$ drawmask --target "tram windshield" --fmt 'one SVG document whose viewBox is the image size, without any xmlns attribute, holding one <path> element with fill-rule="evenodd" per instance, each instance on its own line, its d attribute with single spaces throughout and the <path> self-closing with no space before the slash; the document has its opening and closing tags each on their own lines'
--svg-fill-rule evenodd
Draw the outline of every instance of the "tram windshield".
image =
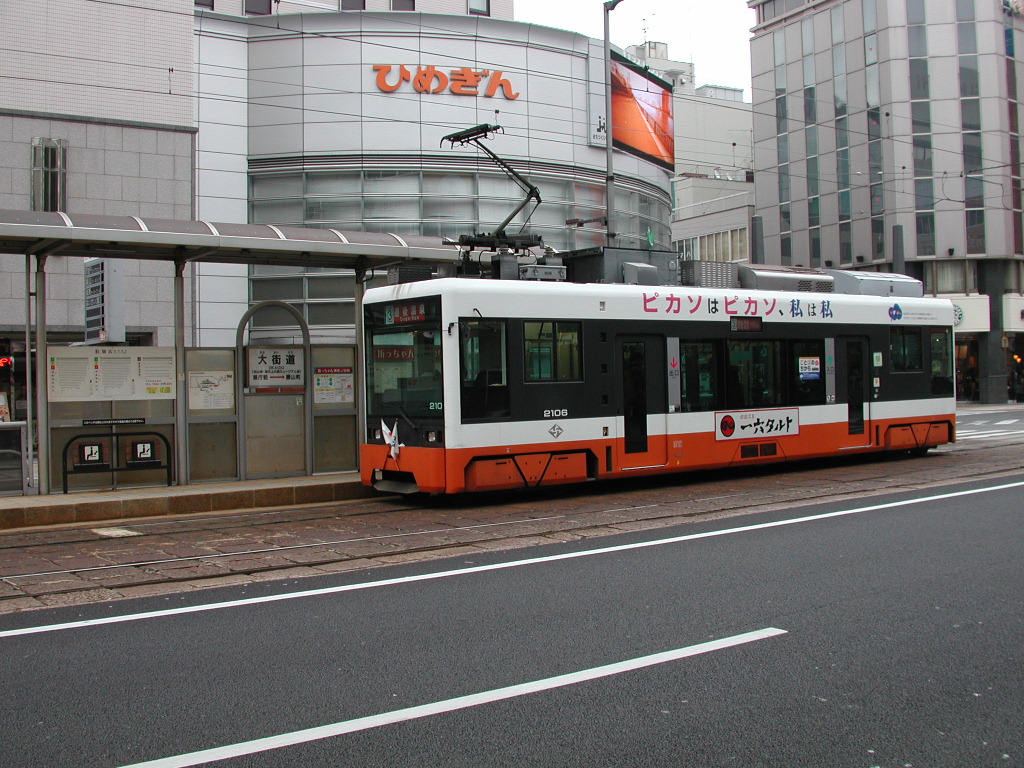
<svg viewBox="0 0 1024 768">
<path fill-rule="evenodd" d="M 368 402 L 367 411 L 369 417 L 391 416 L 400 414 L 410 419 L 437 419 L 443 415 L 441 336 L 439 330 L 426 328 L 406 329 L 373 330 L 369 333 L 366 356 Z"/>
</svg>

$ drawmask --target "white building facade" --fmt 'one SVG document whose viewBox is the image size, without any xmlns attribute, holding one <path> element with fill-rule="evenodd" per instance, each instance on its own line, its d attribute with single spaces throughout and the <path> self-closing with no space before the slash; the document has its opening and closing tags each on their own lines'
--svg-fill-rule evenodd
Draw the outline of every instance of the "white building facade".
<svg viewBox="0 0 1024 768">
<path fill-rule="evenodd" d="M 131 4 L 82 3 L 71 0 L 45 0 L 39 3 L 16 4 L 4 10 L 9 43 L 0 58 L 0 209 L 59 210 L 85 217 L 92 214 L 173 219 L 193 217 L 194 94 L 192 33 L 193 7 L 191 0 L 176 0 Z M 169 267 L 134 263 L 127 268 L 132 273 L 134 298 L 125 319 L 133 343 L 172 343 L 173 301 Z M 79 259 L 63 259 L 57 254 L 49 259 L 51 332 L 54 340 L 81 341 L 84 328 L 83 267 Z M 0 336 L 18 339 L 25 326 L 25 261 L 23 256 L 0 255 Z"/>
</svg>

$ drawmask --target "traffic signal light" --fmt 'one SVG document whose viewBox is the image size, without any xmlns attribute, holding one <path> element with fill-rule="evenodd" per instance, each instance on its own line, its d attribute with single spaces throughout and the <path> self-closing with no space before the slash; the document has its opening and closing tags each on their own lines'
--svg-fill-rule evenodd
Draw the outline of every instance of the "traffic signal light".
<svg viewBox="0 0 1024 768">
<path fill-rule="evenodd" d="M 9 339 L 0 339 L 0 384 L 9 384 L 13 382 L 15 378 L 15 359 L 12 352 L 11 343 Z"/>
</svg>

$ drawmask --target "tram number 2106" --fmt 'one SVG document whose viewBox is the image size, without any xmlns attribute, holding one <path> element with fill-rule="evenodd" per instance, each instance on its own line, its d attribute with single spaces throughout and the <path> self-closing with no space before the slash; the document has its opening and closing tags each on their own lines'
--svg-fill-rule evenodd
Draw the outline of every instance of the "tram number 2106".
<svg viewBox="0 0 1024 768">
<path fill-rule="evenodd" d="M 568 409 L 548 409 L 544 411 L 544 418 L 551 418 L 568 417 Z"/>
</svg>

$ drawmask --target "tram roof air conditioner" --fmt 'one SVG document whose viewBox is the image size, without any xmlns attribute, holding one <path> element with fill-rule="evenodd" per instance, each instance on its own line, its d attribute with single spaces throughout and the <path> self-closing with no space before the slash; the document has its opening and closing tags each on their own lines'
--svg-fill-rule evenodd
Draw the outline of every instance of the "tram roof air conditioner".
<svg viewBox="0 0 1024 768">
<path fill-rule="evenodd" d="M 636 262 L 624 262 L 622 265 L 624 283 L 634 285 L 657 285 L 661 284 L 659 277 L 659 271 L 656 265 Z"/>
<path fill-rule="evenodd" d="M 923 282 L 903 274 L 839 270 L 825 270 L 835 278 L 836 291 L 845 294 L 860 295 L 906 297 L 923 297 Z"/>
<path fill-rule="evenodd" d="M 824 271 L 810 268 L 761 265 L 739 265 L 738 272 L 740 287 L 748 289 L 786 291 L 830 293 L 835 292 L 835 278 Z"/>
</svg>

